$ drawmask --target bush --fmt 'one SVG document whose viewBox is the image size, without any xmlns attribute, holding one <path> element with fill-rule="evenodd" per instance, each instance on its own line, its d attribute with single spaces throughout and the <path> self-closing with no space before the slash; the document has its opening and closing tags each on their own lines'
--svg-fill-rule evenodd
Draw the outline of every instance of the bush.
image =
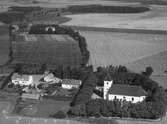
<svg viewBox="0 0 167 124">
<path fill-rule="evenodd" d="M 71 107 L 68 113 L 68 115 L 73 116 L 87 116 L 86 109 L 86 105 L 84 104 L 81 104 Z"/>
<path fill-rule="evenodd" d="M 65 118 L 66 118 L 66 113 L 62 111 L 58 111 L 58 112 L 51 116 L 51 117 L 60 119 Z"/>
<path fill-rule="evenodd" d="M 100 108 L 99 101 L 97 100 L 92 100 L 86 104 L 86 111 L 88 116 L 92 116 L 99 117 L 100 115 Z"/>
</svg>

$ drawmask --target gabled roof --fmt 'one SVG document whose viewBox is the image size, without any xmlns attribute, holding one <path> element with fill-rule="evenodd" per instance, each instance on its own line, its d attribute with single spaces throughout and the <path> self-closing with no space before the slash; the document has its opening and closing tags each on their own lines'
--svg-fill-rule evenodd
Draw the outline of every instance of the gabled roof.
<svg viewBox="0 0 167 124">
<path fill-rule="evenodd" d="M 67 84 L 70 85 L 68 84 L 73 85 L 81 85 L 81 80 L 68 79 L 62 79 L 62 84 Z"/>
<path fill-rule="evenodd" d="M 145 90 L 140 87 L 142 86 L 136 86 L 128 85 L 114 84 L 113 84 L 109 90 L 109 94 L 121 95 L 128 96 L 146 96 L 147 94 Z"/>
</svg>

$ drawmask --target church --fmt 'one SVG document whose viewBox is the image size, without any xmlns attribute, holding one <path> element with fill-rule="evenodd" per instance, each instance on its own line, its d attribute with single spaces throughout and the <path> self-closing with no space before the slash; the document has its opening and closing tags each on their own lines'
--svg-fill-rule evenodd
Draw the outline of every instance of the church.
<svg viewBox="0 0 167 124">
<path fill-rule="evenodd" d="M 143 90 L 141 86 L 135 86 L 123 84 L 113 84 L 113 81 L 104 81 L 103 97 L 105 99 L 111 101 L 109 100 L 119 99 L 117 100 L 122 100 L 122 101 L 124 100 L 129 102 L 136 103 L 144 101 L 147 95 L 146 91 L 144 89 Z"/>
</svg>

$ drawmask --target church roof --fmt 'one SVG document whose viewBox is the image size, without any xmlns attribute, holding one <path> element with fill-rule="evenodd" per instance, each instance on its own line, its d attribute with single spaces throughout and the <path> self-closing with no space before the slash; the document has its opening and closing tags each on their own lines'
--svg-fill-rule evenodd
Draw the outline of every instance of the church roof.
<svg viewBox="0 0 167 124">
<path fill-rule="evenodd" d="M 139 86 L 135 86 L 129 85 L 113 84 L 109 90 L 109 94 L 121 95 L 128 96 L 146 96 L 147 94 L 145 90 L 141 88 L 143 87 Z"/>
</svg>

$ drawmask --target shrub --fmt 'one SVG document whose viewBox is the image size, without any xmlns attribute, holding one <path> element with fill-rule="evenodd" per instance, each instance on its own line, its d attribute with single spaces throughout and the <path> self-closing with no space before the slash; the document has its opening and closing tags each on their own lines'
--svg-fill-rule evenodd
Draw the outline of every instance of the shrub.
<svg viewBox="0 0 167 124">
<path fill-rule="evenodd" d="M 68 113 L 68 115 L 69 115 L 72 116 L 70 115 L 75 116 L 86 116 L 87 115 L 86 111 L 86 107 L 85 104 L 81 104 L 71 107 Z"/>
<path fill-rule="evenodd" d="M 66 118 L 66 113 L 62 111 L 59 111 L 53 115 L 51 115 L 51 117 L 56 118 L 63 119 L 61 118 Z"/>
</svg>

